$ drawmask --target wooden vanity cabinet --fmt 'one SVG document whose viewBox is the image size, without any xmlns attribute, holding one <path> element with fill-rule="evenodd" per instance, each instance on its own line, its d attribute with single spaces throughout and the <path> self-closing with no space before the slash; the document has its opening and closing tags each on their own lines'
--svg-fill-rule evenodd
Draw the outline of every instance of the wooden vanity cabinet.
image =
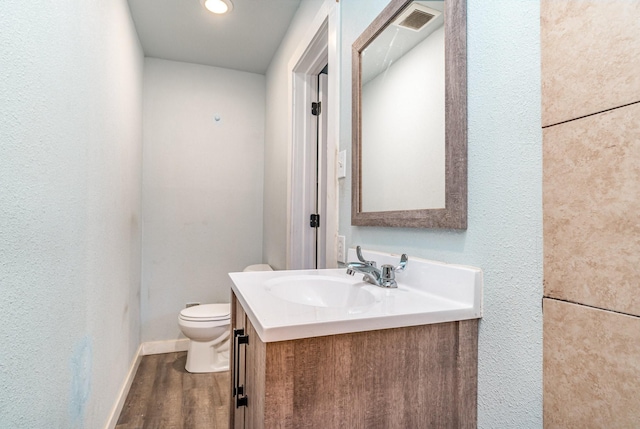
<svg viewBox="0 0 640 429">
<path fill-rule="evenodd" d="M 243 329 L 249 343 L 236 345 L 233 341 L 231 357 L 231 383 L 230 428 L 265 429 L 276 428 L 360 428 L 364 429 L 387 428 L 475 428 L 477 420 L 477 346 L 478 320 L 471 320 L 265 343 L 261 341 L 237 299 L 232 292 L 232 336 L 235 329 Z M 243 387 L 241 395 L 233 392 L 236 381 Z M 237 400 L 246 398 L 246 405 L 237 406 Z M 235 358 L 239 349 L 239 363 Z"/>
</svg>

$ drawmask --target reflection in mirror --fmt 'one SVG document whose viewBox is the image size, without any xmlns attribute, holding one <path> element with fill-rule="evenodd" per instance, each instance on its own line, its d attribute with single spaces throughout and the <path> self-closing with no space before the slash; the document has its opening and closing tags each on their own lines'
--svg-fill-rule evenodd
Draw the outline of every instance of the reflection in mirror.
<svg viewBox="0 0 640 429">
<path fill-rule="evenodd" d="M 353 164 L 352 225 L 448 228 L 466 229 L 466 156 L 467 134 L 466 97 L 466 0 L 423 1 L 391 0 L 389 4 L 353 44 Z"/>
<path fill-rule="evenodd" d="M 361 173 L 362 189 L 362 210 L 366 212 L 445 208 L 445 202 L 445 83 L 444 21 L 442 1 L 414 1 L 401 12 L 375 39 L 361 54 L 362 89 L 361 93 L 362 131 Z"/>
</svg>

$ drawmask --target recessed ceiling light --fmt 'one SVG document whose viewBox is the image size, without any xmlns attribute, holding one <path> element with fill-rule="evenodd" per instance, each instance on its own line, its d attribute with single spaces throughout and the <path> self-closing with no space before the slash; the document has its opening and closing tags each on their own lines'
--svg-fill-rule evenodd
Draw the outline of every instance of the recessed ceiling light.
<svg viewBox="0 0 640 429">
<path fill-rule="evenodd" d="M 204 0 L 203 4 L 206 9 L 216 14 L 223 14 L 228 12 L 233 9 L 233 5 L 231 0 Z"/>
</svg>

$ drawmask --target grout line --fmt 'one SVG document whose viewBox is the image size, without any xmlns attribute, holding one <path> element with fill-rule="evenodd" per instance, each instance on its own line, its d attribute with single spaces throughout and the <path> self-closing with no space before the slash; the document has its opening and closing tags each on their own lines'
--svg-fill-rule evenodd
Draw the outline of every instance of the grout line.
<svg viewBox="0 0 640 429">
<path fill-rule="evenodd" d="M 632 317 L 640 319 L 640 315 L 633 314 L 620 311 L 613 310 L 599 307 L 592 305 L 582 303 L 565 299 L 554 298 L 547 296 L 543 296 L 544 299 L 548 299 L 577 305 L 594 309 L 608 312 L 623 315 Z"/>
<path fill-rule="evenodd" d="M 576 118 L 570 119 L 552 124 L 544 126 L 542 126 L 542 129 L 549 128 L 555 126 L 582 119 L 592 116 L 597 115 L 604 113 L 621 108 L 627 107 L 635 104 L 639 104 L 640 102 L 640 101 L 635 101 L 637 102 L 633 102 L 618 106 L 607 109 L 593 113 L 581 116 Z"/>
</svg>

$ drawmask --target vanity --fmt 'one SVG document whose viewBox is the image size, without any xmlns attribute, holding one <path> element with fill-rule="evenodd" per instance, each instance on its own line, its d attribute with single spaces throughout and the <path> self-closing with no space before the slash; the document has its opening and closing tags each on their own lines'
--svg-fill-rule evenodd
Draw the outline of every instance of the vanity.
<svg viewBox="0 0 640 429">
<path fill-rule="evenodd" d="M 480 269 L 411 258 L 406 271 L 397 273 L 398 288 L 387 289 L 364 282 L 360 273 L 350 277 L 344 269 L 232 273 L 232 328 L 230 428 L 466 428 L 476 427 L 477 355 L 478 320 L 481 316 L 482 273 Z M 397 264 L 400 256 L 373 252 L 363 252 L 366 258 L 381 264 Z"/>
<path fill-rule="evenodd" d="M 482 314 L 482 271 L 476 268 L 410 258 L 406 270 L 393 270 L 401 256 L 365 251 L 363 260 L 349 267 L 362 272 L 351 276 L 343 269 L 232 273 L 232 327 L 230 428 L 271 428 L 475 428 L 477 424 L 477 371 L 478 321 Z M 467 229 L 467 141 L 466 0 L 392 0 L 352 45 L 352 186 L 351 225 L 360 227 Z M 385 285 L 397 283 L 397 288 L 385 288 L 363 281 L 363 272 L 369 281 Z M 366 262 L 375 261 L 384 270 L 374 271 Z M 352 249 L 348 260 L 356 260 Z M 387 162 L 392 152 L 394 163 Z"/>
</svg>

